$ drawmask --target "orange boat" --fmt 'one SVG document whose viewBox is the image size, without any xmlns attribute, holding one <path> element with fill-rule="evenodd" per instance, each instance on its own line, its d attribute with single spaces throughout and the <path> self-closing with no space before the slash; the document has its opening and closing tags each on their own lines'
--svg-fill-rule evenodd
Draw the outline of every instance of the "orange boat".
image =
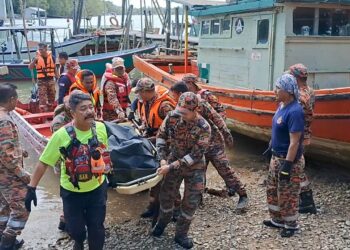
<svg viewBox="0 0 350 250">
<path fill-rule="evenodd" d="M 311 146 L 307 150 L 307 154 L 322 160 L 332 161 L 336 160 L 336 164 L 346 166 L 350 166 L 350 134 L 347 129 L 350 128 L 350 87 L 346 88 L 340 88 L 316 90 L 316 98 L 314 120 L 312 127 L 313 134 Z M 275 99 L 275 95 L 273 91 L 248 90 L 229 88 L 225 88 L 202 84 L 201 86 L 206 89 L 212 91 L 227 108 L 228 125 L 233 131 L 261 140 L 270 141 L 272 118 L 277 107 Z M 156 57 L 149 56 L 144 58 L 137 56 L 133 56 L 134 64 L 135 68 L 158 83 L 168 88 L 177 81 L 182 79 L 185 71 L 184 63 L 184 59 L 176 56 Z M 195 60 L 189 60 L 188 73 L 199 74 Z"/>
<path fill-rule="evenodd" d="M 20 131 L 20 134 L 24 136 L 26 140 L 35 151 L 39 154 L 41 154 L 47 143 L 52 134 L 50 127 L 51 121 L 53 116 L 53 112 L 39 113 L 32 113 L 27 110 L 31 109 L 24 109 L 29 105 L 23 104 L 19 102 L 16 108 L 13 112 L 10 112 L 10 115 L 17 125 Z"/>
</svg>

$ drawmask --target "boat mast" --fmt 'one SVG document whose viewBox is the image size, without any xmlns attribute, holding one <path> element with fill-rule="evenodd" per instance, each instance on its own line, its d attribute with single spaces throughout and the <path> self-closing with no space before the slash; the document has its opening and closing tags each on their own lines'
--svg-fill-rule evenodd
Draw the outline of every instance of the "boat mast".
<svg viewBox="0 0 350 250">
<path fill-rule="evenodd" d="M 144 32 L 143 27 L 143 11 L 142 4 L 142 0 L 140 0 L 140 10 L 141 26 L 141 47 L 145 46 L 144 45 L 144 39 L 143 30 Z"/>
<path fill-rule="evenodd" d="M 21 11 L 23 24 L 24 34 L 25 39 L 27 48 L 29 62 L 31 62 L 31 57 L 29 44 L 27 34 L 26 24 L 25 19 L 25 15 L 24 11 L 26 4 L 26 0 L 23 0 L 20 2 L 21 6 Z M 34 74 L 33 69 L 30 69 L 31 75 L 32 83 L 35 84 Z"/>
<path fill-rule="evenodd" d="M 104 0 L 104 39 L 105 53 L 109 52 L 107 50 L 107 39 L 106 30 L 107 32 L 106 27 L 106 1 Z"/>
<path fill-rule="evenodd" d="M 188 73 L 188 34 L 189 36 L 188 31 L 188 7 L 186 4 L 185 9 L 185 49 L 184 53 L 185 61 L 185 73 Z"/>
<path fill-rule="evenodd" d="M 167 14 L 166 27 L 166 48 L 167 48 L 166 52 L 167 56 L 169 54 L 170 44 L 170 39 L 171 23 L 171 4 L 170 0 L 166 0 L 166 10 Z"/>
<path fill-rule="evenodd" d="M 12 27 L 15 26 L 14 10 L 13 8 L 12 1 L 10 0 L 5 0 L 6 2 L 6 7 L 9 13 L 10 17 L 10 23 Z M 16 30 L 12 30 L 10 31 L 12 36 L 15 47 L 17 57 L 20 61 L 21 57 L 19 49 L 17 35 L 15 31 Z"/>
</svg>

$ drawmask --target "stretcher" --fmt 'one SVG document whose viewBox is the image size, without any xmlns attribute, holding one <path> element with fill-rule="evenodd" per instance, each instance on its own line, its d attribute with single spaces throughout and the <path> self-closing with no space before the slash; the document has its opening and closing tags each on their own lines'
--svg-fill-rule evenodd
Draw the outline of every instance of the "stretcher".
<svg viewBox="0 0 350 250">
<path fill-rule="evenodd" d="M 107 177 L 112 187 L 120 194 L 134 194 L 151 188 L 158 184 L 162 180 L 162 176 L 157 174 L 157 170 L 159 166 L 156 149 L 152 143 L 147 139 L 142 137 L 134 127 L 127 125 L 122 125 L 111 122 L 105 122 L 107 130 L 111 160 L 113 167 L 113 172 Z"/>
</svg>

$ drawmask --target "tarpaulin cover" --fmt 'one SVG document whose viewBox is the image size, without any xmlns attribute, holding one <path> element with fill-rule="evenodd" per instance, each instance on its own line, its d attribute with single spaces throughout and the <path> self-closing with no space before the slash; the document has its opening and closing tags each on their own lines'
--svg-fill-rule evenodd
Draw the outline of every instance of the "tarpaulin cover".
<svg viewBox="0 0 350 250">
<path fill-rule="evenodd" d="M 125 183 L 153 174 L 160 165 L 156 159 L 156 153 L 151 144 L 146 138 L 143 138 L 136 133 L 133 127 L 120 125 L 109 122 L 105 122 L 109 139 L 108 138 L 110 154 L 114 172 L 113 177 L 113 181 L 120 183 Z"/>
</svg>

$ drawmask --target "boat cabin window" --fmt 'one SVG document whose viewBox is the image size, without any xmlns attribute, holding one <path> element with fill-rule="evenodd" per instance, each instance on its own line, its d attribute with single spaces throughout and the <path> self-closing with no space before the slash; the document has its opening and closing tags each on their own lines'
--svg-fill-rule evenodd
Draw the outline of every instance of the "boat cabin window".
<svg viewBox="0 0 350 250">
<path fill-rule="evenodd" d="M 222 29 L 221 33 L 223 34 L 227 34 L 231 32 L 231 19 L 222 19 L 221 22 L 221 29 Z"/>
<path fill-rule="evenodd" d="M 202 21 L 201 30 L 201 35 L 207 35 L 209 34 L 210 26 L 210 21 Z"/>
<path fill-rule="evenodd" d="M 269 34 L 269 19 L 265 19 L 261 20 L 258 20 L 257 29 L 258 34 L 257 35 L 257 44 L 266 44 L 268 42 Z"/>
<path fill-rule="evenodd" d="M 297 35 L 310 36 L 308 35 L 331 36 L 350 36 L 350 10 L 341 9 L 321 8 L 295 8 L 293 15 L 293 32 Z"/>
<path fill-rule="evenodd" d="M 212 20 L 211 23 L 211 34 L 219 34 L 220 32 L 220 20 L 218 19 L 214 19 L 216 20 Z"/>
</svg>

